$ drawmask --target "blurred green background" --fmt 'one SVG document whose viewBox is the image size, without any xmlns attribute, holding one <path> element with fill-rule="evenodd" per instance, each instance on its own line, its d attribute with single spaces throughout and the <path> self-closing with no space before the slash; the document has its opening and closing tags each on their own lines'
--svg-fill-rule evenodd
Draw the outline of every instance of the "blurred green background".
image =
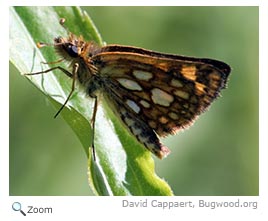
<svg viewBox="0 0 268 221">
<path fill-rule="evenodd" d="M 131 45 L 162 52 L 199 57 L 208 57 L 224 61 L 232 67 L 232 71 L 227 89 L 222 92 L 222 97 L 215 101 L 210 110 L 202 115 L 191 128 L 174 136 L 161 140 L 173 151 L 165 160 L 155 160 L 157 174 L 168 182 L 176 195 L 259 195 L 258 146 L 258 52 L 258 7 L 83 7 L 93 20 L 104 40 L 109 44 Z M 56 111 L 44 96 L 31 84 L 11 65 L 10 72 L 10 195 L 92 195 L 87 183 L 87 159 L 81 144 L 66 123 L 59 116 L 56 120 L 52 118 Z"/>
</svg>

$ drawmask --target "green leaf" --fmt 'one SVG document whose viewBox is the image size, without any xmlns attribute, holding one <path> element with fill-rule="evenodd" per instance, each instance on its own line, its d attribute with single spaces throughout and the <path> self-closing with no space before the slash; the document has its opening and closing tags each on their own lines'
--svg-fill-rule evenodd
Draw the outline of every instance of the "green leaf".
<svg viewBox="0 0 268 221">
<path fill-rule="evenodd" d="M 151 153 L 138 143 L 134 137 L 128 133 L 126 129 L 104 101 L 99 105 L 96 119 L 94 143 L 96 150 L 96 161 L 93 160 L 92 153 L 90 147 L 92 143 L 92 130 L 90 122 L 93 108 L 93 100 L 87 97 L 83 92 L 83 88 L 76 86 L 75 92 L 64 109 L 60 114 L 70 126 L 78 137 L 81 142 L 88 157 L 88 162 L 89 184 L 93 191 L 98 195 L 172 195 L 172 191 L 166 182 L 161 179 L 155 174 L 154 167 L 154 163 Z M 104 44 L 92 21 L 87 14 L 77 7 L 10 7 L 10 60 L 21 74 L 40 71 L 42 65 L 42 70 L 49 69 L 48 65 L 40 64 L 41 61 L 46 62 L 57 61 L 58 57 L 52 47 L 45 47 L 40 50 L 36 46 L 36 42 L 40 42 L 53 43 L 53 38 L 59 36 L 67 36 L 67 32 L 63 27 L 59 25 L 59 19 L 63 17 L 66 21 L 65 25 L 72 32 L 78 35 L 83 35 L 86 40 L 92 40 L 100 45 Z M 32 83 L 47 96 L 54 106 L 59 109 L 69 94 L 72 80 L 67 78 L 67 76 L 58 71 L 53 71 L 45 74 L 26 77 Z M 65 68 L 69 68 L 61 61 L 60 65 Z"/>
</svg>

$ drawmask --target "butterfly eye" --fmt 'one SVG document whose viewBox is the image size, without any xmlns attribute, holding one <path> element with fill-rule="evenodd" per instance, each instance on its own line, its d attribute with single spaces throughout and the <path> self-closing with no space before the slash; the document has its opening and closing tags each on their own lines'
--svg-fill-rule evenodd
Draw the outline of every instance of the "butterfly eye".
<svg viewBox="0 0 268 221">
<path fill-rule="evenodd" d="M 71 57 L 77 57 L 78 56 L 78 52 L 77 47 L 71 44 L 68 44 L 67 48 L 66 49 L 68 53 Z"/>
</svg>

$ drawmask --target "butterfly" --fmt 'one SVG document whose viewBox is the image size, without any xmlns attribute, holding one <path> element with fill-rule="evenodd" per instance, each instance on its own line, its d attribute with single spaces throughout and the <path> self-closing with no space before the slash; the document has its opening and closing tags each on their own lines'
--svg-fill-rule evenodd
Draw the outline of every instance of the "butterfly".
<svg viewBox="0 0 268 221">
<path fill-rule="evenodd" d="M 136 47 L 117 45 L 100 46 L 93 42 L 87 41 L 81 36 L 77 36 L 70 32 L 68 37 L 55 37 L 53 45 L 57 54 L 61 57 L 60 61 L 65 61 L 70 65 L 70 71 L 60 66 L 53 67 L 47 70 L 33 73 L 28 73 L 27 75 L 43 74 L 57 69 L 72 79 L 72 88 L 66 100 L 55 116 L 59 114 L 73 94 L 77 81 L 84 89 L 86 94 L 91 98 L 95 100 L 94 104 L 93 115 L 91 120 L 94 136 L 96 115 L 99 99 L 102 97 L 132 135 L 146 148 L 158 157 L 162 158 L 168 155 L 170 151 L 167 147 L 160 142 L 159 137 L 164 137 L 168 135 L 173 134 L 191 125 L 202 112 L 206 111 L 213 101 L 220 95 L 220 91 L 226 87 L 228 77 L 231 71 L 230 66 L 223 62 L 218 60 L 203 58 L 197 58 L 156 52 Z M 43 43 L 39 43 L 39 47 L 49 46 L 49 44 Z M 60 24 L 64 26 L 65 19 L 61 19 Z M 94 141 L 92 145 L 94 153 Z"/>
</svg>

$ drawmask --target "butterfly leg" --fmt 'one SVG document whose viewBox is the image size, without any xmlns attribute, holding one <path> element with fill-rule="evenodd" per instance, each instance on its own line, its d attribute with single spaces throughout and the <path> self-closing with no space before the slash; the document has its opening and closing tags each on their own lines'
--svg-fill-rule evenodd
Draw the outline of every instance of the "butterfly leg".
<svg viewBox="0 0 268 221">
<path fill-rule="evenodd" d="M 98 103 L 97 96 L 92 95 L 91 97 L 95 99 L 94 101 L 93 114 L 91 119 L 92 133 L 92 149 L 93 157 L 94 161 L 96 161 L 96 157 L 94 144 L 95 126 L 96 115 L 97 111 L 97 107 Z"/>
<path fill-rule="evenodd" d="M 26 73 L 23 75 L 35 75 L 47 73 L 57 69 L 61 70 L 62 72 L 68 76 L 68 77 L 73 78 L 73 74 L 68 71 L 60 66 L 56 66 L 56 67 L 51 68 L 44 71 L 37 72 L 33 73 Z"/>
<path fill-rule="evenodd" d="M 73 67 L 73 69 L 72 73 L 65 69 L 60 66 L 55 67 L 48 69 L 47 70 L 33 73 L 27 73 L 24 75 L 35 75 L 47 73 L 57 69 L 63 72 L 64 74 L 73 79 L 72 83 L 72 87 L 70 92 L 67 98 L 64 103 L 55 115 L 54 118 L 56 118 L 63 109 L 67 103 L 71 96 L 75 88 L 75 81 L 77 77 L 78 67 L 79 69 L 79 64 L 77 63 L 75 63 Z"/>
<path fill-rule="evenodd" d="M 75 89 L 75 81 L 77 77 L 77 73 L 79 68 L 79 64 L 77 63 L 76 62 L 73 66 L 73 70 L 71 75 L 72 79 L 73 79 L 72 84 L 71 90 L 67 98 L 64 103 L 55 115 L 54 118 L 56 118 L 60 112 L 61 112 L 67 103 L 73 93 Z M 64 69 L 63 69 L 63 70 L 67 71 Z M 68 70 L 67 73 L 69 73 Z"/>
</svg>

